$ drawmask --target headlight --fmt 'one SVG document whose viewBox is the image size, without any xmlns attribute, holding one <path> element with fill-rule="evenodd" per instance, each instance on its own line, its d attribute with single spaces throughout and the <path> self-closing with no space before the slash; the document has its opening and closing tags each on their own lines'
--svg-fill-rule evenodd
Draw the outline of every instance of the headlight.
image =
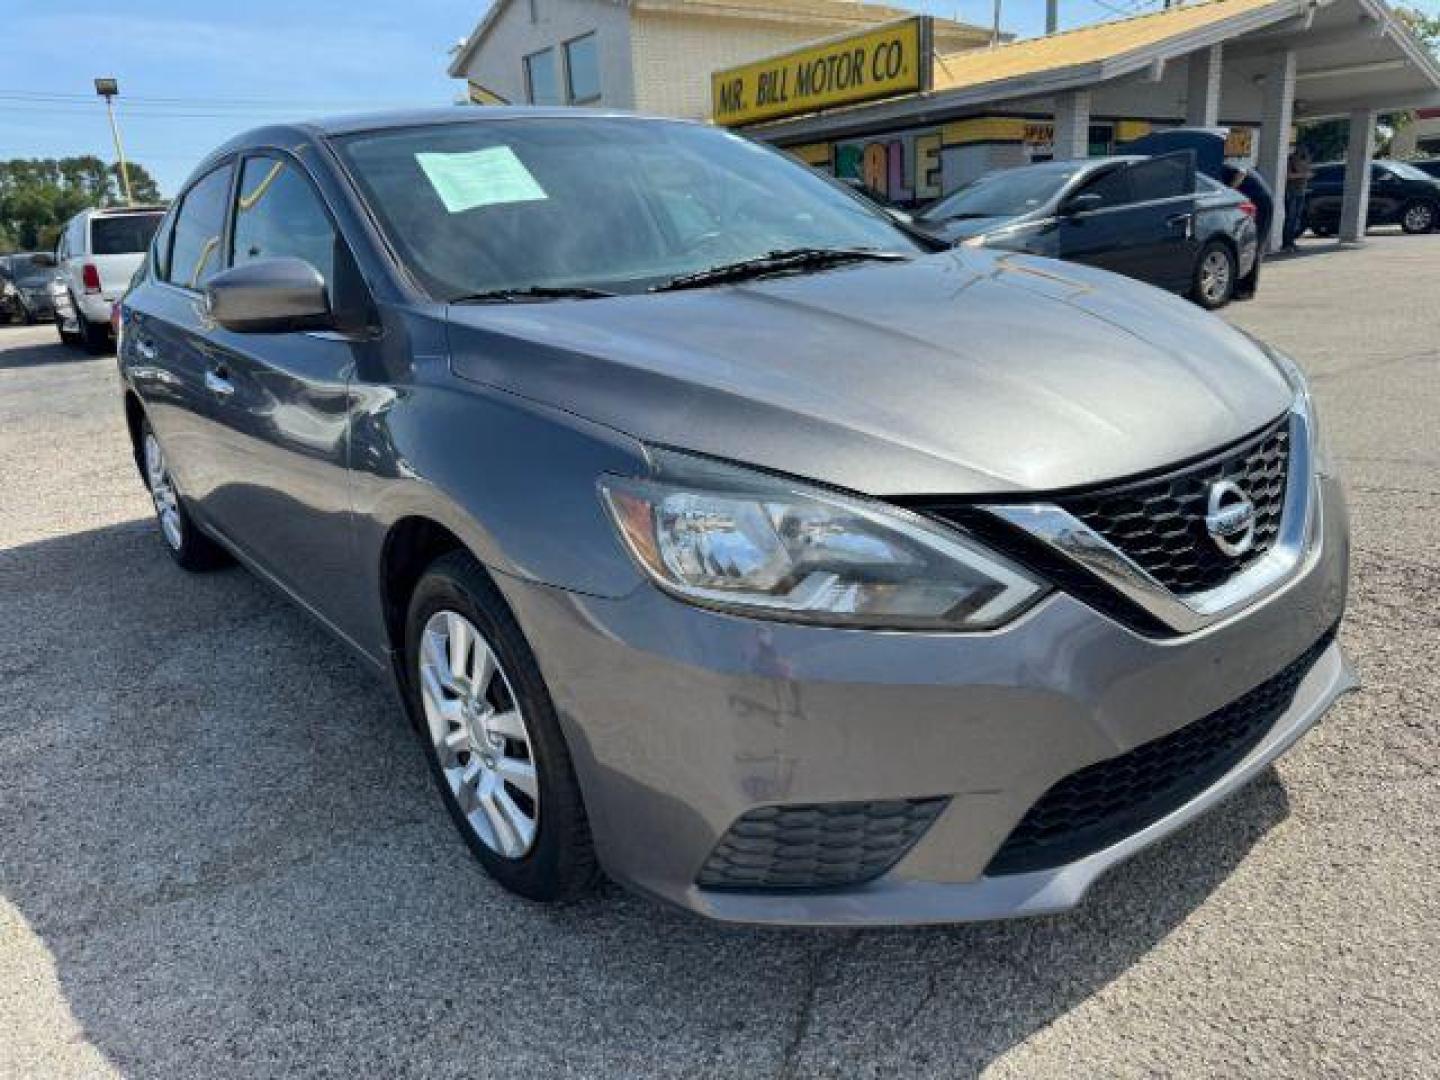
<svg viewBox="0 0 1440 1080">
<path fill-rule="evenodd" d="M 743 470 L 667 455 L 670 462 L 695 473 L 682 478 L 642 479 L 604 477 L 600 484 L 603 499 L 629 551 L 658 586 L 689 602 L 757 616 L 832 625 L 893 629 L 976 630 L 991 628 L 1015 616 L 1043 595 L 1044 587 L 1021 570 L 958 533 L 894 507 L 830 493 Z"/>
<path fill-rule="evenodd" d="M 1261 347 L 1280 371 L 1302 403 L 1305 410 L 1311 439 L 1311 454 L 1314 471 L 1321 476 L 1334 476 L 1333 466 L 1308 377 L 1292 358 L 1275 348 L 1257 340 Z"/>
</svg>

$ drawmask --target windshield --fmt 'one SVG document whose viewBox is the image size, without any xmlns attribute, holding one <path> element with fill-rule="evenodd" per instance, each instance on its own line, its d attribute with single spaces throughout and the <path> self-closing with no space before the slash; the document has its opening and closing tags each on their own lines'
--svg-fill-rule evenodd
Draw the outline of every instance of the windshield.
<svg viewBox="0 0 1440 1080">
<path fill-rule="evenodd" d="M 689 123 L 600 118 L 534 118 L 451 124 L 363 133 L 338 140 L 339 150 L 399 256 L 434 296 L 448 299 L 507 290 L 576 288 L 635 293 L 686 274 L 796 248 L 842 248 L 917 253 L 919 248 L 882 213 L 776 151 L 721 130 Z"/>
<path fill-rule="evenodd" d="M 112 255 L 141 253 L 146 250 L 163 216 L 159 212 L 151 214 L 129 214 L 94 218 L 91 223 L 91 253 L 95 255 Z"/>
<path fill-rule="evenodd" d="M 1435 178 L 1413 165 L 1403 162 L 1394 161 L 1386 163 L 1386 167 L 1404 179 L 1415 180 L 1433 181 Z"/>
<path fill-rule="evenodd" d="M 11 265 L 12 275 L 19 284 L 31 287 L 45 284 L 55 276 L 56 272 L 55 267 L 34 262 L 35 255 L 31 254 L 13 256 Z"/>
<path fill-rule="evenodd" d="M 1048 202 L 1083 168 L 1082 164 L 1070 162 L 1021 167 L 986 174 L 928 208 L 922 215 L 923 219 L 939 221 L 960 217 L 1016 216 L 1027 213 Z"/>
</svg>

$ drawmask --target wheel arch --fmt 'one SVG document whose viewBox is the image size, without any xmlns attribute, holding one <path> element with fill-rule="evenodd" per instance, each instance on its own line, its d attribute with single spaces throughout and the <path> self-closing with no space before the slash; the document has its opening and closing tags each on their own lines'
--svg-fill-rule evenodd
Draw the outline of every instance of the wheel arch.
<svg viewBox="0 0 1440 1080">
<path fill-rule="evenodd" d="M 381 545 L 379 574 L 380 602 L 387 642 L 394 656 L 403 653 L 406 618 L 411 597 L 426 569 L 443 555 L 459 550 L 475 555 L 459 536 L 447 526 L 432 518 L 417 514 L 404 517 L 391 524 Z M 476 557 L 476 563 L 484 569 L 484 562 Z"/>
<path fill-rule="evenodd" d="M 124 394 L 124 415 L 134 461 L 138 470 L 144 475 L 143 449 L 141 444 L 143 427 L 145 420 L 145 411 L 139 396 L 133 389 L 127 388 Z"/>
</svg>

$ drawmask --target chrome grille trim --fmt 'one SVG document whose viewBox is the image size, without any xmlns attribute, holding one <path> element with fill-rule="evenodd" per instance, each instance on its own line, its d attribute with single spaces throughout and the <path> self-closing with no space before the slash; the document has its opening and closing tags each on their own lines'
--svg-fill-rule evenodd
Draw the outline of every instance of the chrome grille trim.
<svg viewBox="0 0 1440 1080">
<path fill-rule="evenodd" d="M 1293 576 L 1320 537 L 1319 502 L 1313 464 L 1313 426 L 1304 394 L 1295 397 L 1289 413 L 1290 442 L 1287 485 L 1280 530 L 1268 553 L 1222 584 L 1206 591 L 1182 595 L 1173 592 L 1087 524 L 1052 502 L 1017 504 L 981 504 L 978 508 L 1026 532 L 1098 579 L 1178 634 L 1195 633 L 1219 622 L 1277 590 Z"/>
</svg>

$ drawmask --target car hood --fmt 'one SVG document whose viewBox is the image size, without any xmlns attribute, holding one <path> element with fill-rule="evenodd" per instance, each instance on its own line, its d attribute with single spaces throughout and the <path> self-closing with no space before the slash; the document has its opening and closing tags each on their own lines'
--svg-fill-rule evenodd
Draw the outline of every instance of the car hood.
<svg viewBox="0 0 1440 1080">
<path fill-rule="evenodd" d="M 1254 431 L 1285 411 L 1292 393 L 1276 368 L 1250 339 L 1184 301 L 1111 274 L 1017 254 L 961 249 L 897 264 L 861 264 L 800 276 L 663 294 L 517 305 L 454 306 L 449 309 L 452 368 L 457 375 L 580 415 L 649 442 L 759 466 L 875 495 L 1020 492 L 1067 488 L 1128 476 L 1192 457 Z"/>
</svg>

